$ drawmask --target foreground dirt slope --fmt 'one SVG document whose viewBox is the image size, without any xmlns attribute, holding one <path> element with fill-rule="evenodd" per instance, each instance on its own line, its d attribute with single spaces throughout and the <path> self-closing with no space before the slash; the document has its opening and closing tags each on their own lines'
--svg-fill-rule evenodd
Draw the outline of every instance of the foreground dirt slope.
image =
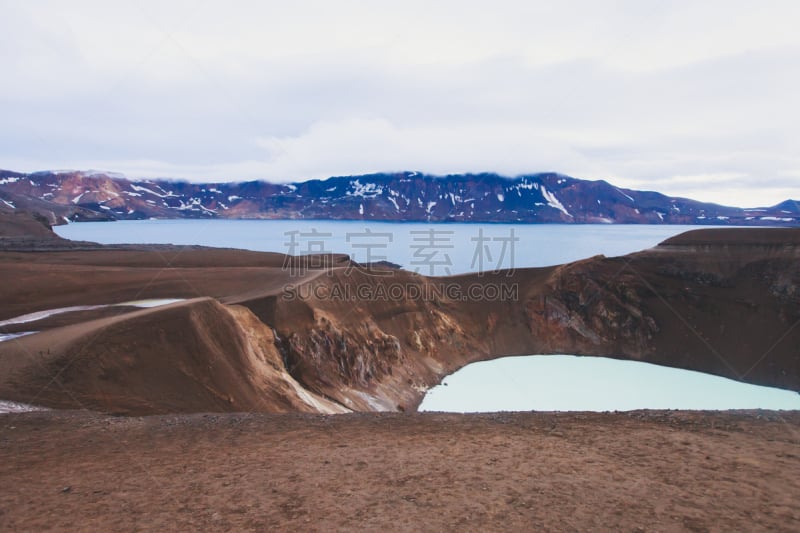
<svg viewBox="0 0 800 533">
<path fill-rule="evenodd" d="M 800 413 L 751 412 L 743 413 L 642 412 L 620 414 L 548 413 L 465 415 L 199 415 L 176 417 L 112 418 L 72 412 L 0 415 L 0 529 L 80 531 L 185 530 L 422 531 L 463 530 L 800 531 Z"/>
</svg>

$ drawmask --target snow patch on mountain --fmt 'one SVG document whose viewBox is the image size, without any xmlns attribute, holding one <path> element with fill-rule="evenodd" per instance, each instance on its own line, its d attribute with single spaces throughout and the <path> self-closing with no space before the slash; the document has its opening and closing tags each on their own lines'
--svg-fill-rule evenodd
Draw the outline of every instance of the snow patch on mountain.
<svg viewBox="0 0 800 533">
<path fill-rule="evenodd" d="M 635 203 L 635 202 L 634 198 L 624 192 L 620 189 L 619 188 L 615 188 L 617 191 L 618 192 L 632 202 Z"/>
<path fill-rule="evenodd" d="M 131 188 L 135 191 L 142 193 L 147 193 L 159 197 L 164 198 L 169 195 L 158 193 L 146 187 L 144 187 L 134 184 L 130 184 Z"/>
<path fill-rule="evenodd" d="M 374 183 L 370 182 L 363 184 L 358 180 L 352 180 L 350 183 L 352 190 L 345 193 L 349 196 L 368 197 L 377 196 L 383 192 L 383 187 L 379 186 Z"/>
<path fill-rule="evenodd" d="M 573 218 L 573 215 L 569 213 L 560 201 L 556 198 L 554 194 L 547 190 L 543 184 L 541 187 L 541 192 L 550 207 L 557 209 L 569 217 Z"/>
<path fill-rule="evenodd" d="M 534 188 L 538 188 L 538 184 L 530 181 L 526 178 L 522 178 L 520 182 L 514 186 L 518 190 L 533 190 Z"/>
</svg>

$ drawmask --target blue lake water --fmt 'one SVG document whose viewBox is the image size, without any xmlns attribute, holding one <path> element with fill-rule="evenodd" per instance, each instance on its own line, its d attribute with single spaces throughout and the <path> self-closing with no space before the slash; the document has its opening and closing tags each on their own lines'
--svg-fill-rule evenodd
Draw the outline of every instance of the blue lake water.
<svg viewBox="0 0 800 533">
<path fill-rule="evenodd" d="M 691 409 L 695 410 L 754 409 L 800 409 L 800 394 L 790 391 L 747 384 L 711 375 L 632 361 L 620 361 L 603 358 L 554 355 L 510 357 L 468 365 L 445 379 L 442 384 L 429 391 L 420 407 L 420 411 L 483 412 L 529 410 L 552 411 L 602 411 L 646 409 Z"/>
<path fill-rule="evenodd" d="M 346 253 L 359 262 L 387 260 L 427 275 L 447 275 L 482 270 L 547 266 L 582 259 L 598 254 L 617 256 L 653 247 L 667 238 L 696 227 L 690 226 L 445 224 L 385 223 L 342 221 L 152 220 L 105 223 L 79 223 L 55 228 L 61 237 L 105 243 L 160 243 L 214 246 L 298 254 L 316 252 Z M 571 356 L 531 356 L 499 359 L 470 365 L 444 380 L 448 385 L 432 389 L 421 406 L 423 410 L 466 412 L 509 410 L 622 410 L 646 408 L 717 409 L 759 408 L 780 409 L 800 409 L 800 395 L 793 392 L 749 385 L 709 375 L 634 362 Z"/>
<path fill-rule="evenodd" d="M 317 252 L 346 253 L 359 262 L 387 260 L 419 273 L 438 276 L 496 269 L 548 266 L 586 258 L 595 255 L 618 256 L 652 247 L 669 237 L 697 227 L 692 226 L 601 225 L 432 224 L 418 223 L 384 223 L 348 221 L 177 220 L 149 220 L 145 221 L 94 222 L 78 223 L 56 227 L 55 231 L 64 238 L 109 244 L 122 243 L 160 243 L 213 246 L 297 254 Z"/>
</svg>

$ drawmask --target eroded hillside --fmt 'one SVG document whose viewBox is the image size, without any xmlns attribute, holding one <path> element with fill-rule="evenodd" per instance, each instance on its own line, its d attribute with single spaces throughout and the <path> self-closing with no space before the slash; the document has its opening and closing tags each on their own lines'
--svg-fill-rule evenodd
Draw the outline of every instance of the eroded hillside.
<svg viewBox="0 0 800 533">
<path fill-rule="evenodd" d="M 616 258 L 596 257 L 561 266 L 434 279 L 383 266 L 366 268 L 340 256 L 290 258 L 277 254 L 185 247 L 113 247 L 88 251 L 10 252 L 0 255 L 0 275 L 16 281 L 1 287 L 0 334 L 38 333 L 0 342 L 0 398 L 61 408 L 83 408 L 125 414 L 214 411 L 315 412 L 415 410 L 429 387 L 467 363 L 508 355 L 563 353 L 631 359 L 712 373 L 748 382 L 800 390 L 800 229 L 742 230 L 698 230 L 672 239 L 651 250 Z M 79 305 L 103 305 L 147 298 L 181 298 L 187 300 L 145 310 L 122 306 L 68 312 L 25 323 L 7 323 L 26 313 Z M 464 298 L 478 288 L 483 298 Z"/>
</svg>

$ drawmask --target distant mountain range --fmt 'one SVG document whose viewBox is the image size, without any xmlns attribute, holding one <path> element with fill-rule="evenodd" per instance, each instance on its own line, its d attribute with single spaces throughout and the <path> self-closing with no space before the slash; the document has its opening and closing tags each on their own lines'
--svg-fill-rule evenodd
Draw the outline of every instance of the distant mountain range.
<svg viewBox="0 0 800 533">
<path fill-rule="evenodd" d="M 791 199 L 771 207 L 746 209 L 667 196 L 659 193 L 619 188 L 605 181 L 588 181 L 553 173 L 541 173 L 510 178 L 488 173 L 435 176 L 415 172 L 387 173 L 341 177 L 284 184 L 255 181 L 232 183 L 194 183 L 161 179 L 149 180 L 130 179 L 118 174 L 93 171 L 46 171 L 27 174 L 0 170 L 0 208 L 46 212 L 51 221 L 122 220 L 157 218 L 325 219 L 340 220 L 463 222 L 582 223 L 757 225 L 800 225 L 800 203 Z"/>
</svg>

